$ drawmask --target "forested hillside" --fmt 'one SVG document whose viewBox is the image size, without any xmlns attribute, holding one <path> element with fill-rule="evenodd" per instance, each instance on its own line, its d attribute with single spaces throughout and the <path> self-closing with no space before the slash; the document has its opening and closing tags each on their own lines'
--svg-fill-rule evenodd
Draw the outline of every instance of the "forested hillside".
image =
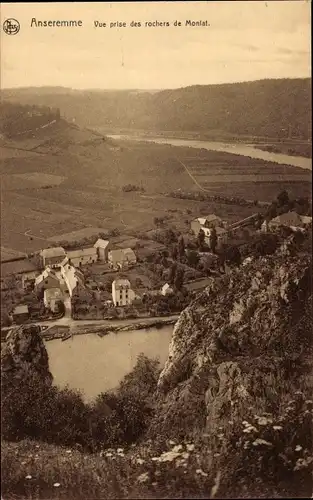
<svg viewBox="0 0 313 500">
<path fill-rule="evenodd" d="M 14 103 L 2 101 L 0 104 L 0 134 L 8 138 L 14 138 L 18 136 L 45 126 L 49 124 L 53 121 L 56 121 L 60 119 L 60 109 L 53 109 L 46 106 L 28 105 L 22 105 L 18 103 Z"/>
<path fill-rule="evenodd" d="M 197 85 L 184 88 L 154 92 L 93 90 L 79 91 L 63 88 L 18 89 L 9 89 L 2 91 L 2 99 L 12 101 L 61 108 L 61 114 L 68 118 L 72 118 L 84 125 L 113 129 L 117 128 L 152 131 L 195 131 L 214 134 L 230 134 L 276 138 L 296 138 L 306 140 L 311 137 L 311 79 L 278 79 L 229 84 L 207 85 Z"/>
</svg>

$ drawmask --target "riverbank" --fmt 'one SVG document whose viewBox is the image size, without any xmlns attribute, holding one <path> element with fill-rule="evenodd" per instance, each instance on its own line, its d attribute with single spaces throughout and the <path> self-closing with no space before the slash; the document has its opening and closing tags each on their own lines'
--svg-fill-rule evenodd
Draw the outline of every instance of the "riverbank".
<svg viewBox="0 0 313 500">
<path fill-rule="evenodd" d="M 312 159 L 300 156 L 294 156 L 286 154 L 266 151 L 259 148 L 257 144 L 235 141 L 215 141 L 196 139 L 186 139 L 167 137 L 139 135 L 129 135 L 109 134 L 108 137 L 112 139 L 118 140 L 138 142 L 150 142 L 158 144 L 169 145 L 179 147 L 187 147 L 212 151 L 230 153 L 235 155 L 239 155 L 268 162 L 296 167 L 307 170 L 312 170 Z"/>
<path fill-rule="evenodd" d="M 94 333 L 98 334 L 100 336 L 106 335 L 112 332 L 121 332 L 153 328 L 162 328 L 163 326 L 174 325 L 179 317 L 179 313 L 171 316 L 146 318 L 141 320 L 136 319 L 122 320 L 74 320 L 70 318 L 62 318 L 52 324 L 48 322 L 34 322 L 30 324 L 41 326 L 41 335 L 44 340 L 62 339 L 70 336 Z M 1 342 L 4 342 L 7 335 L 12 329 L 20 328 L 23 325 L 15 325 L 11 327 L 5 327 L 1 329 Z"/>
<path fill-rule="evenodd" d="M 95 334 L 102 337 L 111 333 L 126 332 L 155 328 L 159 329 L 165 326 L 174 325 L 178 319 L 179 315 L 169 317 L 161 318 L 146 319 L 142 321 L 132 322 L 120 324 L 105 324 L 101 323 L 100 325 L 96 323 L 84 324 L 54 325 L 43 330 L 41 334 L 42 338 L 47 341 L 59 339 L 64 341 L 77 335 Z"/>
</svg>

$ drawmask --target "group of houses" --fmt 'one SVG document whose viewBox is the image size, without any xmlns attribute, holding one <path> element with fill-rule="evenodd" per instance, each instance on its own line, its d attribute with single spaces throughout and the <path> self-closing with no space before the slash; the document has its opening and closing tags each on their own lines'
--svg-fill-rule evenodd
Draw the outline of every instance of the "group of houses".
<svg viewBox="0 0 313 500">
<path fill-rule="evenodd" d="M 280 215 L 276 217 L 269 221 L 265 220 L 261 226 L 261 232 L 271 232 L 275 231 L 281 227 L 287 227 L 294 232 L 304 232 L 312 223 L 312 217 L 304 215 L 300 215 L 294 211 L 290 211 Z"/>
<path fill-rule="evenodd" d="M 246 218 L 231 224 L 229 224 L 214 214 L 210 214 L 210 215 L 194 219 L 191 223 L 191 231 L 197 236 L 202 229 L 204 236 L 204 240 L 208 247 L 212 248 L 212 234 L 215 233 L 214 237 L 216 240 L 216 248 L 218 249 L 225 243 L 235 236 L 239 236 L 242 231 L 247 233 L 249 227 L 252 227 L 255 231 L 254 224 L 259 220 L 259 214 L 254 214 Z M 273 232 L 282 227 L 287 227 L 295 232 L 303 232 L 312 222 L 312 217 L 300 215 L 294 211 L 290 211 L 278 216 L 269 221 L 265 220 L 261 226 L 261 232 Z"/>
<path fill-rule="evenodd" d="M 23 274 L 22 279 L 22 285 L 25 290 L 30 287 L 43 297 L 43 301 L 45 308 L 53 313 L 57 313 L 61 308 L 60 304 L 64 304 L 65 312 L 69 313 L 71 309 L 71 300 L 78 284 L 85 289 L 82 267 L 98 262 L 107 263 L 110 269 L 117 271 L 124 270 L 136 264 L 137 260 L 134 251 L 130 248 L 110 250 L 110 246 L 109 241 L 99 238 L 93 246 L 85 247 L 72 250 L 66 250 L 61 246 L 44 249 L 39 253 L 41 272 L 37 270 L 32 270 Z M 118 280 L 113 281 L 112 288 L 112 299 L 114 306 L 123 306 L 131 304 L 135 296 L 134 292 L 130 289 L 130 283 L 125 280 Z M 29 315 L 29 313 L 27 305 L 21 305 L 16 307 L 13 313 L 13 320 L 18 323 L 25 321 Z"/>
<path fill-rule="evenodd" d="M 204 234 L 204 240 L 210 249 L 212 246 L 212 241 L 213 231 L 215 234 L 217 239 L 216 244 L 216 248 L 220 248 L 221 245 L 227 241 L 227 223 L 218 216 L 214 214 L 212 214 L 205 216 L 196 218 L 191 221 L 191 230 L 197 237 L 201 230 Z"/>
<path fill-rule="evenodd" d="M 92 246 L 70 250 L 66 250 L 62 247 L 56 247 L 45 249 L 40 252 L 41 272 L 37 270 L 30 270 L 22 275 L 22 283 L 25 290 L 31 284 L 37 293 L 42 295 L 45 308 L 56 314 L 60 308 L 60 304 L 64 304 L 65 312 L 69 313 L 71 309 L 71 300 L 77 286 L 85 287 L 83 273 L 81 267 L 98 262 L 106 263 L 109 269 L 117 272 L 128 269 L 136 264 L 137 260 L 135 253 L 131 248 L 119 249 L 110 249 L 110 241 L 99 238 Z M 212 235 L 214 234 L 214 245 L 217 250 L 235 234 L 252 226 L 255 232 L 255 222 L 259 219 L 259 214 L 254 214 L 233 224 L 229 224 L 213 213 L 207 216 L 199 217 L 191 221 L 191 230 L 196 237 L 202 230 L 204 234 L 204 242 L 212 249 Z M 302 216 L 293 211 L 263 222 L 261 226 L 261 232 L 268 232 L 275 231 L 281 227 L 288 227 L 294 231 L 305 231 L 308 226 L 312 224 L 312 217 Z M 112 304 L 116 307 L 124 307 L 132 305 L 135 300 L 140 298 L 132 288 L 130 281 L 124 278 L 116 278 L 112 283 Z M 22 323 L 28 316 L 28 310 L 26 305 L 18 305 L 13 312 L 13 321 Z M 165 283 L 162 288 L 150 293 L 167 296 L 175 292 L 171 284 Z M 196 283 L 192 283 L 190 291 L 197 290 L 207 286 L 206 282 L 207 278 L 202 278 Z"/>
</svg>

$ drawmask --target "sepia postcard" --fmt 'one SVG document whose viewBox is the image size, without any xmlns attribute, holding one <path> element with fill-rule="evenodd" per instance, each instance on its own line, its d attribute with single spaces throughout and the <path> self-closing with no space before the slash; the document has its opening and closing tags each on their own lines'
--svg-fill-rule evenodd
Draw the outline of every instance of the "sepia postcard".
<svg viewBox="0 0 313 500">
<path fill-rule="evenodd" d="M 117 500 L 124 499 L 313 498 L 312 187 L 311 10 L 310 1 L 188 1 L 1 3 L 0 44 L 1 360 L 1 500 Z"/>
</svg>

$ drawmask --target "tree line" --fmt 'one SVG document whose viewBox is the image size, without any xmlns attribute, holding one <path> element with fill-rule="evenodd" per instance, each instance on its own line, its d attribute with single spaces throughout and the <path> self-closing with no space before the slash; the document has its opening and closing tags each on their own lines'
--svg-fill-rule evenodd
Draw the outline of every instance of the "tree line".
<svg viewBox="0 0 313 500">
<path fill-rule="evenodd" d="M 52 108 L 47 106 L 29 105 L 22 105 L 18 103 L 2 102 L 0 105 L 0 133 L 7 137 L 13 137 L 21 134 L 29 130 L 34 130 L 54 120 L 58 121 L 61 117 L 59 108 Z"/>
</svg>

